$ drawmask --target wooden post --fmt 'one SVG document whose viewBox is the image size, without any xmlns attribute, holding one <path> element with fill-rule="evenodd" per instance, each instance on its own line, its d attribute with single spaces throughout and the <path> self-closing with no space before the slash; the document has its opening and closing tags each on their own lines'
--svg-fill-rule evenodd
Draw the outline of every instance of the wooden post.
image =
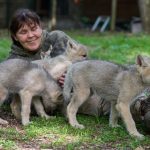
<svg viewBox="0 0 150 150">
<path fill-rule="evenodd" d="M 116 18 L 117 8 L 117 0 L 112 0 L 111 14 L 111 31 L 115 31 Z"/>
<path fill-rule="evenodd" d="M 150 0 L 139 0 L 139 5 L 141 18 L 144 31 L 147 33 L 150 33 Z"/>
<path fill-rule="evenodd" d="M 51 18 L 48 25 L 49 30 L 55 29 L 56 25 L 56 12 L 57 4 L 57 0 L 52 0 L 51 3 L 52 4 L 51 9 Z"/>
</svg>

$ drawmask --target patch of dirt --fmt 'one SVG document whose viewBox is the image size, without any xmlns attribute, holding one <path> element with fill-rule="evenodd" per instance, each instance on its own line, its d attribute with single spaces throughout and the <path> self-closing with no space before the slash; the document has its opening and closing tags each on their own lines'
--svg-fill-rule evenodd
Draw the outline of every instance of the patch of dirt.
<svg viewBox="0 0 150 150">
<path fill-rule="evenodd" d="M 15 126 L 19 127 L 17 126 L 21 127 L 21 125 L 19 121 L 15 119 L 13 115 L 12 116 L 11 112 L 8 112 L 2 109 L 0 111 L 0 117 L 3 119 L 7 120 L 9 123 L 8 125 L 2 125 L 0 126 L 7 127 L 17 127 Z"/>
<path fill-rule="evenodd" d="M 41 150 L 40 145 L 44 144 L 48 145 L 48 146 L 47 150 L 63 150 L 67 149 L 65 145 L 60 146 L 62 147 L 56 147 L 58 148 L 53 147 L 51 141 L 47 138 L 43 136 L 44 137 L 38 137 L 40 138 L 33 139 L 29 141 L 24 141 L 19 139 L 15 139 L 15 140 L 17 147 L 18 150 Z M 5 125 L 0 125 L 0 128 L 6 129 L 9 128 L 14 128 L 17 132 L 21 134 L 22 136 L 26 134 L 24 128 L 23 130 L 23 125 L 22 127 L 21 122 L 16 119 L 15 118 L 11 113 L 10 111 L 0 110 L 0 117 L 1 117 L 6 120 L 7 120 L 9 124 Z M 115 145 L 119 144 L 119 141 L 115 141 L 115 142 L 106 143 L 102 144 L 98 145 L 100 144 L 83 143 L 82 144 L 81 146 L 77 148 L 75 146 L 74 150 L 79 150 L 77 149 L 84 150 L 92 149 L 99 150 L 97 149 L 104 150 L 116 150 L 118 149 L 112 146 Z M 143 149 L 148 150 L 150 149 L 150 146 L 146 146 L 146 144 L 143 148 Z M 126 147 L 126 150 L 131 150 L 131 148 Z M 97 128 L 98 128 L 97 130 L 99 129 L 99 125 Z M 2 149 L 0 146 L 0 150 Z M 58 137 L 53 137 L 56 138 Z M 142 150 L 141 148 L 140 150 Z M 44 147 L 43 149 L 44 150 Z M 45 149 L 46 150 L 46 147 Z"/>
</svg>

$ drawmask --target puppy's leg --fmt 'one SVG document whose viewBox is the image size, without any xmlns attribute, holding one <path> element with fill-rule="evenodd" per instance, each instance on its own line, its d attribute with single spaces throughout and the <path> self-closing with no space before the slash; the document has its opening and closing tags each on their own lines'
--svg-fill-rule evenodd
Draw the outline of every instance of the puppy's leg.
<svg viewBox="0 0 150 150">
<path fill-rule="evenodd" d="M 21 120 L 21 103 L 20 96 L 17 94 L 13 94 L 13 96 L 11 104 L 10 103 L 11 110 L 14 116 L 19 120 Z"/>
<path fill-rule="evenodd" d="M 123 120 L 126 126 L 127 130 L 131 136 L 138 137 L 136 138 L 142 139 L 145 137 L 137 131 L 136 126 L 131 114 L 130 109 L 130 104 L 128 100 L 132 99 L 131 98 L 131 97 L 126 95 L 126 96 L 121 94 L 121 96 L 119 95 L 118 101 L 116 107 L 119 112 L 120 113 Z"/>
<path fill-rule="evenodd" d="M 112 127 L 118 127 L 119 126 L 118 123 L 119 114 L 116 108 L 116 103 L 117 102 L 113 101 L 111 103 L 111 109 L 109 121 L 109 125 Z"/>
<path fill-rule="evenodd" d="M 23 90 L 25 89 L 21 90 L 19 94 L 20 94 L 21 102 L 21 110 L 22 124 L 25 125 L 29 124 L 29 120 L 31 108 L 31 103 L 32 97 L 33 95 L 27 90 Z"/>
<path fill-rule="evenodd" d="M 1 85 L 0 86 L 0 106 L 3 104 L 7 96 L 8 92 L 8 90 Z"/>
<path fill-rule="evenodd" d="M 40 97 L 36 97 L 38 96 L 34 97 L 33 98 L 32 102 L 33 100 L 33 104 L 38 115 L 42 117 L 43 118 L 49 119 L 50 117 L 51 116 L 47 115 L 45 111 L 42 103 L 40 99 Z"/>
<path fill-rule="evenodd" d="M 85 127 L 83 125 L 78 123 L 76 116 L 78 109 L 88 98 L 90 94 L 90 90 L 87 88 L 88 89 L 84 88 L 80 88 L 75 90 L 74 89 L 74 93 L 70 102 L 67 108 L 67 114 L 69 121 L 70 125 L 76 128 L 80 128 L 81 129 Z M 83 90 L 80 90 L 81 89 Z"/>
<path fill-rule="evenodd" d="M 7 89 L 6 89 L 2 86 L 0 84 L 0 107 L 2 105 L 6 98 L 8 93 Z M 7 121 L 2 119 L 1 117 L 0 120 L 0 124 L 8 124 L 8 122 Z"/>
<path fill-rule="evenodd" d="M 0 124 L 5 125 L 9 124 L 8 123 L 7 121 L 1 118 L 0 119 Z"/>
</svg>

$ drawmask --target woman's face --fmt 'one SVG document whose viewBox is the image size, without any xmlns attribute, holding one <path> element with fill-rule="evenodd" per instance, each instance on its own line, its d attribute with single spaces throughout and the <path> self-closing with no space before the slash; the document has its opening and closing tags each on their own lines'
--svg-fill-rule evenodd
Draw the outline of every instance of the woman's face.
<svg viewBox="0 0 150 150">
<path fill-rule="evenodd" d="M 42 29 L 39 25 L 32 23 L 34 24 L 27 25 L 29 24 L 26 24 L 22 26 L 21 27 L 17 32 L 15 36 L 14 35 L 15 40 L 19 42 L 23 47 L 29 51 L 34 51 L 38 50 L 39 46 L 40 47 L 42 35 Z"/>
</svg>

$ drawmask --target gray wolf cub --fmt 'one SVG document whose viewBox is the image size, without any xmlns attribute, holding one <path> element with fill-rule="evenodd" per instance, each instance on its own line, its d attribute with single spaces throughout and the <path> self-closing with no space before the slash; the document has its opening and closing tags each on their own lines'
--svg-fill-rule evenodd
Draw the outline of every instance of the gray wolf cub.
<svg viewBox="0 0 150 150">
<path fill-rule="evenodd" d="M 84 45 L 75 43 L 71 40 L 70 39 L 67 43 L 66 51 L 61 55 L 59 55 L 53 58 L 50 58 L 50 51 L 45 52 L 47 53 L 42 53 L 42 59 L 40 60 L 31 61 L 41 67 L 43 67 L 53 78 L 53 79 L 57 81 L 67 70 L 67 69 L 74 61 L 78 61 L 86 59 L 87 55 L 87 49 Z M 11 106 L 12 113 L 14 114 L 17 119 L 20 119 L 20 102 L 18 98 L 17 98 L 12 101 Z M 43 100 L 44 109 L 48 112 L 52 109 L 55 109 L 55 105 L 54 107 L 49 100 Z M 34 97 L 34 105 L 37 109 L 36 110 L 37 113 L 39 113 L 39 110 L 43 110 L 42 105 L 40 101 L 39 97 L 36 97 L 36 101 Z M 44 115 L 44 111 L 42 111 L 43 113 Z M 62 100 L 63 102 L 63 97 Z"/>
<path fill-rule="evenodd" d="M 110 126 L 114 127 L 118 126 L 118 118 L 120 114 L 122 118 L 130 135 L 134 136 L 143 140 L 144 136 L 138 132 L 136 128 L 135 123 L 130 112 L 130 106 L 135 99 L 135 97 L 147 87 L 150 86 L 150 58 L 145 56 L 145 57 L 138 55 L 136 59 L 136 65 L 131 66 L 127 67 L 123 66 L 120 66 L 116 64 L 105 61 L 95 60 L 89 60 L 73 64 L 68 70 L 66 75 L 63 94 L 64 94 L 65 102 L 69 102 L 67 109 L 67 116 L 69 120 L 70 125 L 77 128 L 83 128 L 85 127 L 77 122 L 76 115 L 78 109 L 88 98 L 92 94 L 96 94 L 105 99 L 111 102 L 111 109 L 110 118 L 109 122 Z M 72 88 L 73 90 L 73 94 L 71 94 Z"/>
<path fill-rule="evenodd" d="M 87 57 L 87 48 L 84 46 L 80 44 L 77 44 L 70 40 L 67 43 L 66 51 L 61 55 L 59 55 L 53 58 L 49 58 L 49 57 L 45 55 L 47 55 L 46 53 L 42 60 L 38 60 L 32 61 L 32 62 L 37 64 L 42 67 L 44 67 L 53 78 L 57 80 L 67 71 L 68 66 L 69 66 L 73 63 L 77 61 L 81 61 L 86 59 Z"/>
<path fill-rule="evenodd" d="M 51 101 L 51 103 L 57 103 L 58 97 L 63 94 L 60 88 L 50 75 L 42 68 L 37 65 L 24 60 L 18 59 L 10 59 L 0 63 L 0 104 L 2 104 L 6 98 L 6 97 L 10 92 L 14 93 L 18 93 L 21 99 L 21 113 L 22 123 L 23 125 L 27 125 L 29 123 L 30 109 L 32 98 L 34 96 L 42 96 L 43 100 L 47 101 Z M 2 124 L 8 122 L 4 122 L 0 120 Z"/>
</svg>

